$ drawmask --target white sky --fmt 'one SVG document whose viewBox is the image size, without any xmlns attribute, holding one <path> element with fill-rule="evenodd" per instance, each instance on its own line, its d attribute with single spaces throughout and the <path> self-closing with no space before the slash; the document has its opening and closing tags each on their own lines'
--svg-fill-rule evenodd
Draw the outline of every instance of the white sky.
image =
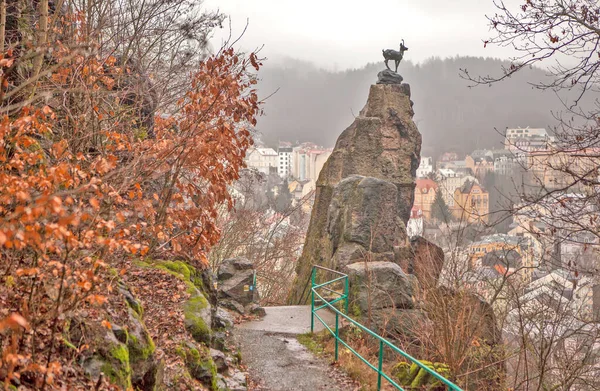
<svg viewBox="0 0 600 391">
<path fill-rule="evenodd" d="M 313 62 L 322 67 L 337 70 L 360 67 L 369 62 L 381 61 L 381 49 L 397 48 L 402 37 L 409 49 L 404 57 L 418 63 L 432 56 L 445 57 L 459 55 L 487 56 L 505 58 L 510 57 L 510 50 L 491 47 L 483 49 L 483 42 L 490 34 L 485 16 L 496 12 L 491 0 L 263 0 L 204 0 L 204 9 L 218 9 L 231 17 L 232 35 L 238 37 L 248 20 L 250 26 L 238 45 L 243 49 L 249 50 L 264 45 L 262 55 L 272 60 L 287 56 Z M 213 47 L 219 47 L 223 39 L 229 35 L 229 27 L 216 32 L 212 41 Z M 510 0 L 511 4 L 519 0 Z"/>
</svg>

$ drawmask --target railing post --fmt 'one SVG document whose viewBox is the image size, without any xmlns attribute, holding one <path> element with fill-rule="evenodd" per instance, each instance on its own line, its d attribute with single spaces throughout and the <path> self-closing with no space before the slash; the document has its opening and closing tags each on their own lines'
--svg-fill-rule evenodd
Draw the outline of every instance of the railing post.
<svg viewBox="0 0 600 391">
<path fill-rule="evenodd" d="M 338 354 L 339 336 L 339 330 L 338 325 L 339 319 L 339 315 L 336 311 L 335 330 L 335 361 L 338 361 Z"/>
<path fill-rule="evenodd" d="M 348 276 L 346 276 L 345 281 L 345 289 L 344 287 L 345 293 L 345 314 L 348 315 L 348 311 L 349 295 L 349 285 Z"/>
<path fill-rule="evenodd" d="M 384 345 L 382 340 L 380 340 L 379 354 L 378 371 L 378 377 L 377 390 L 379 391 L 381 388 L 382 368 L 383 362 L 383 351 Z"/>
<path fill-rule="evenodd" d="M 314 292 L 313 288 L 315 284 L 315 276 L 316 268 L 313 267 L 311 274 L 311 333 L 315 332 L 314 331 Z"/>
</svg>

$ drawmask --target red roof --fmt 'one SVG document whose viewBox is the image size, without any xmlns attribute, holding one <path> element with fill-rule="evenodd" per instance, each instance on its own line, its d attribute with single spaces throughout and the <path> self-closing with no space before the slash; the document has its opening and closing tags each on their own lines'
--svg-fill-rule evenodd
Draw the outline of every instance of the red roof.
<svg viewBox="0 0 600 391">
<path fill-rule="evenodd" d="M 436 182 L 430 179 L 417 179 L 416 182 L 416 188 L 421 189 L 430 189 L 437 190 L 438 186 Z"/>
</svg>

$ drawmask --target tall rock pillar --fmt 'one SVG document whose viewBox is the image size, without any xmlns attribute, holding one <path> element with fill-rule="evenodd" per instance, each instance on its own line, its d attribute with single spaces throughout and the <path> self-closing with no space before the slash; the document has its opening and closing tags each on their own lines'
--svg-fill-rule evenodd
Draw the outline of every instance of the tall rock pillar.
<svg viewBox="0 0 600 391">
<path fill-rule="evenodd" d="M 379 84 L 371 85 L 367 104 L 353 123 L 339 137 L 333 152 L 324 166 L 317 182 L 316 195 L 304 249 L 297 266 L 297 277 L 290 295 L 290 304 L 305 303 L 309 297 L 311 268 L 314 264 L 348 272 L 347 266 L 367 259 L 373 262 L 400 264 L 410 253 L 410 245 L 406 233 L 406 228 L 413 202 L 416 171 L 420 160 L 421 136 L 412 119 L 414 114 L 410 97 L 410 85 L 380 78 Z"/>
</svg>

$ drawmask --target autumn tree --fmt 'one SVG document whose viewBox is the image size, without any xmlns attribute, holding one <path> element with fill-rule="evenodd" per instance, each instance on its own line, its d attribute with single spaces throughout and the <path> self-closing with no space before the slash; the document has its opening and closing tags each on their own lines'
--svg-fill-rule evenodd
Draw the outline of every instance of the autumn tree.
<svg viewBox="0 0 600 391">
<path fill-rule="evenodd" d="M 65 355 L 60 349 L 63 331 L 72 317 L 87 312 L 88 320 L 111 328 L 110 296 L 116 287 L 115 274 L 125 273 L 130 262 L 137 257 L 180 254 L 198 267 L 207 267 L 207 251 L 219 240 L 218 211 L 234 205 L 228 186 L 239 177 L 247 147 L 252 143 L 250 130 L 260 112 L 254 73 L 261 65 L 255 54 L 241 55 L 228 46 L 188 70 L 186 87 L 172 103 L 178 115 L 170 115 L 171 107 L 154 105 L 147 113 L 130 104 L 145 95 L 139 79 L 130 83 L 139 69 L 113 52 L 105 52 L 96 25 L 101 7 L 84 9 L 76 2 L 48 16 L 42 0 L 39 11 L 19 15 L 32 21 L 38 35 L 26 45 L 23 40 L 32 38 L 21 30 L 4 30 L 6 49 L 0 60 L 1 73 L 0 110 L 0 248 L 2 273 L 0 277 L 0 379 L 6 389 L 17 380 L 33 388 L 74 388 L 65 368 L 77 360 L 78 350 Z M 149 137 L 143 125 L 144 116 L 153 118 L 153 137 Z M 12 12 L 2 1 L 2 13 Z M 96 4 L 109 8 L 109 2 Z M 38 53 L 44 53 L 40 64 Z"/>
</svg>

